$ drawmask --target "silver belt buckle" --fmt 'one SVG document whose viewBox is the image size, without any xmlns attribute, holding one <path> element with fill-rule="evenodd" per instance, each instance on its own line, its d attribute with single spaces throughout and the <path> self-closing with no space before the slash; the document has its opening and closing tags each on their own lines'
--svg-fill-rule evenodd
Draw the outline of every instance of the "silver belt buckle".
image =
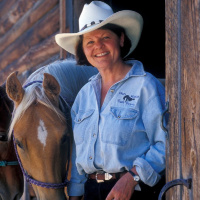
<svg viewBox="0 0 200 200">
<path fill-rule="evenodd" d="M 97 178 L 98 174 L 103 174 L 105 172 L 101 171 L 98 171 L 100 172 L 96 172 L 96 179 L 97 183 L 100 183 L 105 181 L 103 180 L 98 180 L 98 176 Z"/>
<path fill-rule="evenodd" d="M 105 178 L 105 180 L 110 180 L 112 177 L 112 175 L 106 172 L 105 174 L 103 171 L 99 171 L 101 172 L 97 172 L 96 175 L 96 179 L 97 183 L 100 183 L 105 181 L 103 180 L 98 180 L 98 176 L 97 178 L 98 174 L 104 174 Z"/>
</svg>

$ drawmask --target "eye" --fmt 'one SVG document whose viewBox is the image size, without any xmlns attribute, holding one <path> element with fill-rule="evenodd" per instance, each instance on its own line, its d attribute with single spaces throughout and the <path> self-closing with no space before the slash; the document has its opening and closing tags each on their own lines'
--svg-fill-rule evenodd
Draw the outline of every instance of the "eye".
<svg viewBox="0 0 200 200">
<path fill-rule="evenodd" d="M 87 45 L 90 45 L 94 43 L 93 41 L 89 41 L 88 40 Z"/>
<path fill-rule="evenodd" d="M 61 140 L 61 144 L 63 144 L 67 142 L 68 142 L 69 138 L 69 135 L 68 134 L 64 134 Z"/>
<path fill-rule="evenodd" d="M 105 40 L 111 38 L 109 36 L 106 36 L 102 38 L 105 39 Z"/>
<path fill-rule="evenodd" d="M 0 135 L 0 141 L 7 141 L 7 135 Z"/>
<path fill-rule="evenodd" d="M 16 138 L 16 142 L 15 140 L 17 146 L 22 149 L 23 149 L 23 147 L 22 143 L 18 140 Z"/>
</svg>

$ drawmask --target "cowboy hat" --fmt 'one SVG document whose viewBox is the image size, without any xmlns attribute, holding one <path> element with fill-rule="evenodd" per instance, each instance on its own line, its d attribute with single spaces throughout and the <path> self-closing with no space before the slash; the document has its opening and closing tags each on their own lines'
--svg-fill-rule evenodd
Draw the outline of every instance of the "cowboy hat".
<svg viewBox="0 0 200 200">
<path fill-rule="evenodd" d="M 79 32 L 75 33 L 61 33 L 56 35 L 55 38 L 57 44 L 64 49 L 70 53 L 75 55 L 75 47 L 79 39 L 79 36 L 84 34 L 95 30 L 109 23 L 117 25 L 123 27 L 126 33 L 126 34 L 131 41 L 131 46 L 130 50 L 126 56 L 130 54 L 136 47 L 139 41 L 142 30 L 143 24 L 143 20 L 142 16 L 138 13 L 134 11 L 129 10 L 125 10 L 114 13 L 113 12 L 112 8 L 107 4 L 103 2 L 99 1 L 93 1 L 89 4 L 85 4 L 83 8 L 82 12 L 79 18 Z"/>
</svg>

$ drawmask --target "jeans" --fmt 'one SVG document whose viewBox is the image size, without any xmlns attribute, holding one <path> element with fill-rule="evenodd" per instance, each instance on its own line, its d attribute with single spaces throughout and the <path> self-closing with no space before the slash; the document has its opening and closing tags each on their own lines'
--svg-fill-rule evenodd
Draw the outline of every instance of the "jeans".
<svg viewBox="0 0 200 200">
<path fill-rule="evenodd" d="M 85 189 L 84 200 L 105 200 L 107 196 L 117 181 L 118 180 L 114 180 L 106 181 L 102 183 L 97 183 L 96 180 L 88 179 L 85 184 Z M 130 200 L 158 200 L 158 198 L 160 191 L 165 184 L 165 177 L 163 177 L 159 182 L 158 184 L 153 187 L 148 186 L 143 183 L 140 183 L 141 191 L 134 191 L 134 192 Z"/>
</svg>

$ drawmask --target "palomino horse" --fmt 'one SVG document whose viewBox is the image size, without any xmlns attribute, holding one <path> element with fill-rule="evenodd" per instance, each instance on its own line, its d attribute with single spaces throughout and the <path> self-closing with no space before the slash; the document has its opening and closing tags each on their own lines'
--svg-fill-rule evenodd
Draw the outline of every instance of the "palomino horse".
<svg viewBox="0 0 200 200">
<path fill-rule="evenodd" d="M 58 200 L 66 199 L 65 193 L 63 187 L 67 184 L 66 177 L 66 164 L 69 159 L 69 138 L 72 134 L 70 112 L 70 105 L 74 100 L 78 92 L 91 76 L 98 72 L 95 68 L 87 66 L 77 66 L 73 60 L 64 60 L 55 62 L 38 70 L 31 75 L 23 86 L 20 83 L 15 72 L 10 75 L 7 79 L 7 94 L 14 102 L 15 106 L 13 119 L 10 128 L 10 137 L 13 131 L 16 148 L 19 158 L 19 162 L 22 168 L 23 173 L 27 179 L 32 185 L 36 195 L 37 199 Z"/>
<path fill-rule="evenodd" d="M 5 87 L 5 83 L 0 88 L 0 200 L 18 200 L 22 196 L 23 190 L 23 175 L 19 166 L 17 160 L 13 146 L 13 140 L 8 140 L 8 130 L 12 115 L 13 107 L 13 103 L 8 97 L 6 93 Z"/>
</svg>

